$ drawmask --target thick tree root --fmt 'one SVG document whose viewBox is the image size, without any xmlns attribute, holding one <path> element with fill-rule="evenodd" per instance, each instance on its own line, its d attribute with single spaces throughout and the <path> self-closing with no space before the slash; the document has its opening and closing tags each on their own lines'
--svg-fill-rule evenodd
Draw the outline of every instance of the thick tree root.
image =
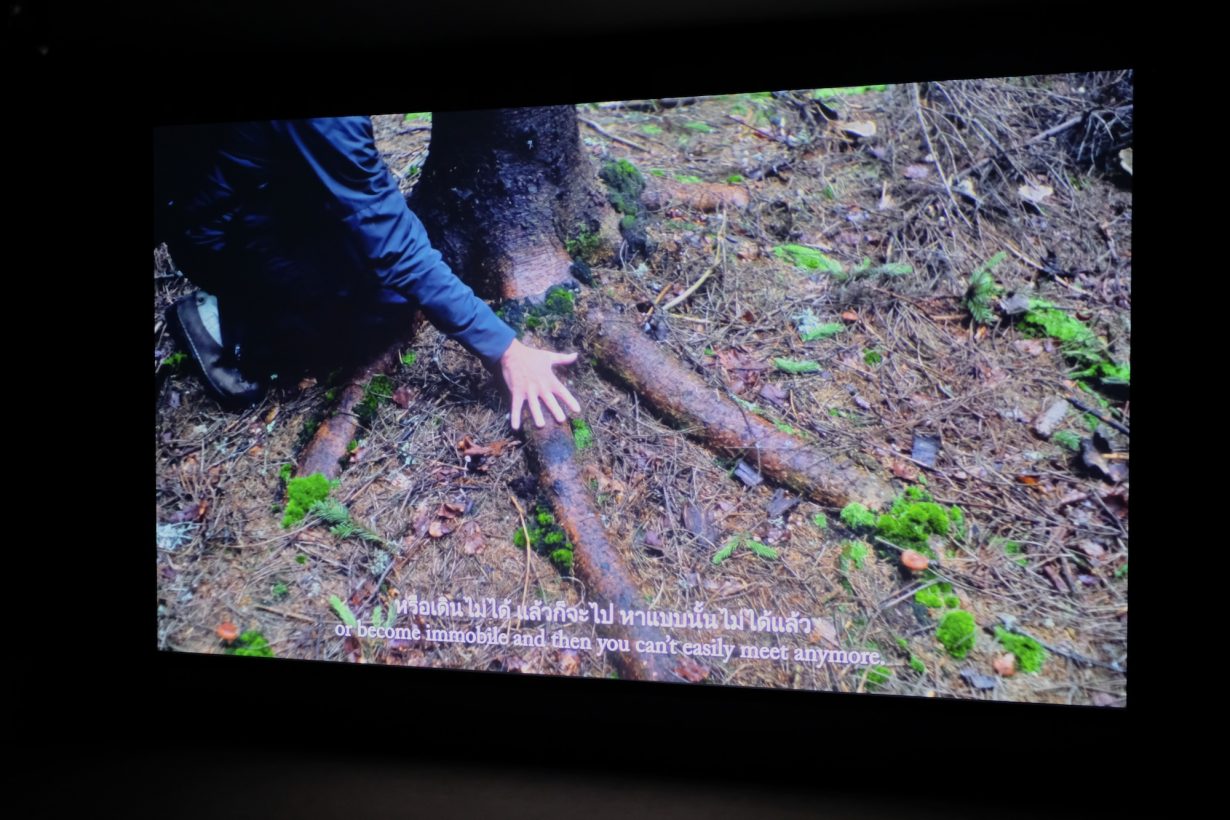
<svg viewBox="0 0 1230 820">
<path fill-rule="evenodd" d="M 331 480 L 337 478 L 342 468 L 341 459 L 346 455 L 349 443 L 354 439 L 359 426 L 359 420 L 355 412 L 356 407 L 363 401 L 366 383 L 375 374 L 392 372 L 397 363 L 399 350 L 405 346 L 405 341 L 399 341 L 365 367 L 358 369 L 353 377 L 341 391 L 331 415 L 321 422 L 315 434 L 299 456 L 297 475 L 304 476 L 319 472 Z"/>
<path fill-rule="evenodd" d="M 683 183 L 651 177 L 647 181 L 647 185 L 640 198 L 641 202 L 650 212 L 673 206 L 682 206 L 706 212 L 712 212 L 723 208 L 746 209 L 750 202 L 750 195 L 744 186 L 714 183 Z"/>
<path fill-rule="evenodd" d="M 838 508 L 854 501 L 873 507 L 890 503 L 894 494 L 888 482 L 851 461 L 848 457 L 828 455 L 783 432 L 763 418 L 743 410 L 665 353 L 659 346 L 642 332 L 639 326 L 610 307 L 594 305 L 585 314 L 591 353 L 659 412 L 707 446 L 729 456 L 738 457 L 765 476 L 820 503 Z"/>
<path fill-rule="evenodd" d="M 541 487 L 546 488 L 557 521 L 574 547 L 573 573 L 585 584 L 586 597 L 604 607 L 613 605 L 615 611 L 644 609 L 644 601 L 630 579 L 630 573 L 615 546 L 611 544 L 575 461 L 573 440 L 566 427 L 550 422 L 543 429 L 527 428 L 527 438 L 538 466 Z M 623 678 L 639 680 L 670 681 L 699 681 L 708 675 L 706 668 L 687 656 L 630 651 L 608 653 Z M 668 646 L 670 639 L 656 628 L 620 625 L 617 613 L 613 624 L 596 626 L 597 633 L 605 638 L 626 640 L 634 648 L 639 641 Z"/>
</svg>

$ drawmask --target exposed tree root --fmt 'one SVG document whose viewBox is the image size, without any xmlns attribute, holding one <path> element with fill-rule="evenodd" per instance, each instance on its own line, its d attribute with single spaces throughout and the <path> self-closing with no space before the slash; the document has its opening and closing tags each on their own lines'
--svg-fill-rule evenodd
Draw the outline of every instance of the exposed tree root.
<svg viewBox="0 0 1230 820">
<path fill-rule="evenodd" d="M 849 457 L 828 455 L 779 430 L 763 418 L 743 410 L 663 352 L 661 348 L 643 333 L 638 325 L 609 307 L 594 305 L 584 314 L 592 352 L 601 364 L 613 372 L 658 411 L 706 445 L 729 456 L 740 457 L 776 483 L 782 484 L 823 504 L 839 507 L 854 501 L 873 507 L 891 502 L 893 492 L 888 482 L 854 463 Z"/>
<path fill-rule="evenodd" d="M 331 480 L 337 477 L 341 471 L 341 459 L 345 456 L 350 441 L 354 439 L 360 423 L 354 410 L 364 399 L 365 385 L 372 375 L 391 372 L 396 365 L 400 348 L 404 347 L 405 341 L 399 341 L 366 366 L 357 370 L 353 377 L 341 391 L 331 416 L 322 421 L 314 436 L 300 454 L 297 474 L 303 476 L 319 472 Z"/>
<path fill-rule="evenodd" d="M 681 183 L 670 180 L 649 177 L 641 197 L 641 202 L 647 209 L 654 211 L 673 206 L 682 206 L 706 212 L 714 212 L 723 207 L 741 209 L 747 208 L 750 202 L 749 192 L 743 186 L 717 183 Z"/>
<path fill-rule="evenodd" d="M 542 429 L 528 428 L 527 437 L 538 466 L 541 486 L 547 489 L 556 520 L 574 546 L 573 573 L 584 583 L 587 598 L 605 605 L 613 605 L 616 611 L 644 608 L 644 602 L 639 592 L 630 580 L 630 573 L 615 546 L 610 543 L 598 513 L 587 491 L 574 457 L 575 450 L 571 436 L 563 426 L 550 423 Z M 664 681 L 699 681 L 708 675 L 707 669 L 691 658 L 679 655 L 656 654 L 632 651 L 608 653 L 623 677 L 630 679 Z M 632 647 L 636 641 L 664 642 L 669 639 L 655 627 L 621 626 L 617 615 L 612 625 L 596 625 L 596 631 L 604 637 L 627 640 Z"/>
</svg>

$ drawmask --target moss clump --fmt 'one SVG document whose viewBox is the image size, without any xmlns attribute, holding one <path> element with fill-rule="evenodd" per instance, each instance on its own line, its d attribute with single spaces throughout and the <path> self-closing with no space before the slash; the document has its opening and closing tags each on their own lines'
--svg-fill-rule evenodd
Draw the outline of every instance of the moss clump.
<svg viewBox="0 0 1230 820">
<path fill-rule="evenodd" d="M 608 190 L 608 200 L 615 209 L 623 214 L 635 215 L 639 212 L 641 195 L 645 187 L 644 178 L 631 162 L 623 159 L 611 162 L 603 166 L 600 172 L 601 179 L 606 183 Z"/>
<path fill-rule="evenodd" d="M 538 504 L 526 523 L 533 547 L 538 553 L 546 556 L 563 571 L 571 572 L 573 561 L 573 546 L 563 531 L 557 525 L 554 515 L 542 504 Z M 518 527 L 512 538 L 514 545 L 520 549 L 526 549 L 526 530 Z"/>
<path fill-rule="evenodd" d="M 568 288 L 558 286 L 550 289 L 546 294 L 543 306 L 546 312 L 560 316 L 570 316 L 574 313 L 575 299 L 575 294 Z"/>
<path fill-rule="evenodd" d="M 918 657 L 911 654 L 909 658 L 908 663 L 911 669 L 919 674 L 926 674 L 926 665 Z"/>
<path fill-rule="evenodd" d="M 873 527 L 876 522 L 876 516 L 863 505 L 856 502 L 845 506 L 840 514 L 842 521 L 853 530 L 867 529 Z"/>
<path fill-rule="evenodd" d="M 1038 673 L 1050 655 L 1047 651 L 1037 640 L 1027 636 L 1009 632 L 1000 627 L 995 627 L 995 636 L 1005 649 L 1015 655 L 1021 669 L 1029 673 Z"/>
<path fill-rule="evenodd" d="M 600 247 L 602 238 L 597 234 L 580 228 L 576 237 L 565 240 L 565 249 L 572 258 L 587 261 L 592 259 Z"/>
<path fill-rule="evenodd" d="M 273 652 L 266 638 L 258 631 L 247 631 L 240 635 L 234 646 L 227 649 L 226 653 L 240 656 L 261 657 L 274 657 Z"/>
<path fill-rule="evenodd" d="M 380 404 L 388 401 L 392 398 L 394 391 L 392 382 L 386 375 L 380 374 L 373 377 L 365 387 L 363 399 L 355 408 L 355 413 L 361 423 L 365 426 L 369 426 L 374 419 Z"/>
<path fill-rule="evenodd" d="M 875 521 L 876 532 L 879 537 L 902 548 L 915 550 L 936 558 L 927 541 L 932 535 L 964 537 L 966 528 L 965 515 L 959 507 L 954 506 L 946 508 L 932 500 L 930 494 L 920 487 L 911 486 L 894 502 L 889 512 L 878 516 Z"/>
<path fill-rule="evenodd" d="M 330 481 L 320 472 L 312 475 L 294 478 L 289 481 L 287 487 L 287 504 L 281 526 L 288 528 L 302 521 L 314 504 L 327 498 L 331 489 Z"/>
<path fill-rule="evenodd" d="M 839 561 L 839 567 L 843 572 L 847 571 L 852 564 L 856 570 L 863 570 L 866 559 L 870 553 L 868 545 L 862 542 L 848 542 L 843 546 Z"/>
<path fill-rule="evenodd" d="M 866 689 L 871 690 L 880 687 L 887 683 L 891 677 L 892 671 L 887 667 L 882 665 L 878 665 L 869 668 L 867 672 L 866 681 Z"/>
<path fill-rule="evenodd" d="M 915 594 L 915 601 L 923 606 L 934 609 L 948 608 L 955 609 L 960 606 L 960 599 L 952 591 L 952 585 L 947 582 L 941 582 L 918 590 Z"/>
<path fill-rule="evenodd" d="M 289 463 L 283 464 L 278 473 L 279 479 L 284 483 L 289 483 L 293 475 L 294 469 L 294 465 Z"/>
<path fill-rule="evenodd" d="M 1087 325 L 1049 303 L 1041 300 L 1031 300 L 1029 310 L 1021 320 L 1022 327 L 1027 333 L 1051 337 L 1060 342 L 1063 353 L 1079 370 L 1071 374 L 1075 378 L 1097 378 L 1104 387 L 1114 386 L 1121 387 L 1130 386 L 1130 364 L 1114 362 L 1109 357 L 1105 344 Z"/>
<path fill-rule="evenodd" d="M 577 450 L 584 450 L 593 444 L 593 435 L 592 430 L 588 424 L 584 419 L 576 418 L 571 420 L 571 426 L 573 431 L 574 445 Z"/>
<path fill-rule="evenodd" d="M 937 638 L 951 656 L 957 659 L 963 659 L 974 646 L 975 640 L 975 622 L 973 616 L 968 612 L 961 610 L 955 610 L 947 613 L 940 622 L 937 631 Z"/>
<path fill-rule="evenodd" d="M 540 305 L 526 300 L 512 300 L 505 303 L 496 311 L 496 315 L 521 335 L 522 330 L 542 330 L 549 333 L 555 333 L 574 316 L 576 295 L 572 289 L 562 286 L 555 286 L 548 291 Z"/>
<path fill-rule="evenodd" d="M 186 353 L 180 351 L 171 354 L 163 359 L 160 366 L 170 369 L 176 372 L 182 371 L 186 366 L 188 359 Z"/>
</svg>

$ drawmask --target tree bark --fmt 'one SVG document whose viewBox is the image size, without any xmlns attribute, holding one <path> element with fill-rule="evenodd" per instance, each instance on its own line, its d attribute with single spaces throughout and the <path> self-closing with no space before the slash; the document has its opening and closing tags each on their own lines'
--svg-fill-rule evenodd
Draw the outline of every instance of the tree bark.
<svg viewBox="0 0 1230 820">
<path fill-rule="evenodd" d="M 780 430 L 759 416 L 742 409 L 668 355 L 631 320 L 618 314 L 611 305 L 592 306 L 584 313 L 591 351 L 600 362 L 634 390 L 661 414 L 716 451 L 742 459 L 775 482 L 794 489 L 820 503 L 840 508 L 853 501 L 873 508 L 891 502 L 894 493 L 887 481 L 867 471 L 843 455 L 831 456 Z"/>
<path fill-rule="evenodd" d="M 434 113 L 428 157 L 408 204 L 424 223 L 433 244 L 453 268 L 483 298 L 539 298 L 551 287 L 571 280 L 571 261 L 563 242 L 584 232 L 595 233 L 612 223 L 590 161 L 582 150 L 575 106 Z"/>
</svg>

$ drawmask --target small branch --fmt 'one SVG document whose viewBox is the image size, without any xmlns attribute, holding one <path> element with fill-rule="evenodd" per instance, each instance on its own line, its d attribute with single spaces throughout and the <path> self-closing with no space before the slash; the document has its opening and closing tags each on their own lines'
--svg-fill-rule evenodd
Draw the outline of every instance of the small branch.
<svg viewBox="0 0 1230 820">
<path fill-rule="evenodd" d="M 526 543 L 526 551 L 525 570 L 523 584 L 523 594 L 521 602 L 523 612 L 528 596 L 528 586 L 530 570 L 530 553 L 532 542 L 526 523 L 524 510 L 514 495 L 510 494 L 510 499 L 517 511 Z"/>
<path fill-rule="evenodd" d="M 1128 427 L 1117 421 L 1106 416 L 1075 398 L 1069 397 L 1067 400 L 1069 404 L 1081 411 L 1092 415 L 1113 428 L 1127 435 L 1131 435 Z"/>
<path fill-rule="evenodd" d="M 746 121 L 731 114 L 726 114 L 727 118 L 749 129 L 767 139 L 789 145 L 789 142 L 785 139 L 774 135 L 754 126 Z"/>
<path fill-rule="evenodd" d="M 298 613 L 287 611 L 264 605 L 257 604 L 254 608 L 258 610 L 268 612 L 279 616 L 312 624 L 318 623 L 318 620 Z"/>
<path fill-rule="evenodd" d="M 1034 136 L 1014 149 L 1019 150 L 1065 131 L 1073 127 L 1083 121 L 1085 115 L 1079 115 Z M 954 180 L 969 174 L 992 162 L 998 154 L 985 158 L 962 170 L 957 172 L 953 176 Z M 1008 151 L 1001 149 L 1004 155 L 1008 155 Z"/>
<path fill-rule="evenodd" d="M 603 128 L 593 121 L 583 117 L 578 116 L 578 120 L 605 137 L 643 152 L 652 153 L 649 149 L 633 141 L 611 133 Z"/>
<path fill-rule="evenodd" d="M 679 295 L 669 301 L 662 307 L 662 311 L 668 311 L 685 301 L 706 281 L 724 258 L 724 235 L 726 224 L 726 214 L 723 209 L 721 223 L 716 238 L 714 260 L 712 265 L 690 286 Z"/>
<path fill-rule="evenodd" d="M 922 114 L 919 84 L 913 83 L 913 105 L 920 127 L 922 135 L 939 177 L 957 213 L 967 225 L 972 228 L 955 198 L 949 181 L 944 172 L 928 133 L 926 124 Z"/>
</svg>

